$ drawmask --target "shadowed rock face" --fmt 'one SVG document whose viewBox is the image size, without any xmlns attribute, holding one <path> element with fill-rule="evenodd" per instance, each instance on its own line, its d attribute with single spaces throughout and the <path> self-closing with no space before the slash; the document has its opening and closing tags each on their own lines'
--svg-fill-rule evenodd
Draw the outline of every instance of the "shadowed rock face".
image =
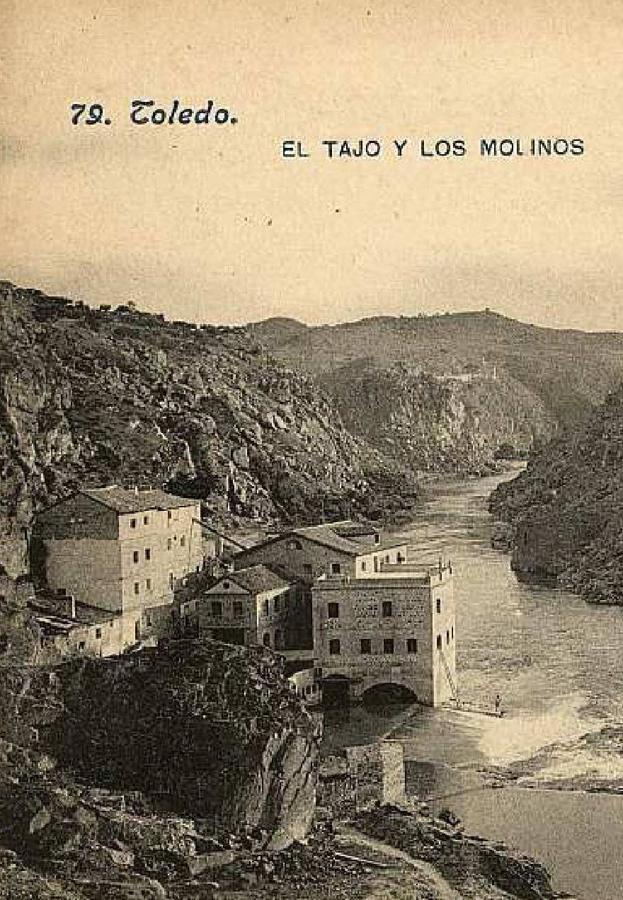
<svg viewBox="0 0 623 900">
<path fill-rule="evenodd" d="M 513 548 L 512 565 L 517 572 L 542 579 L 554 579 L 593 602 L 623 604 L 623 551 L 620 534 L 623 509 L 623 389 L 617 389 L 582 428 L 569 432 L 547 445 L 530 460 L 527 470 L 517 478 L 498 487 L 490 498 L 490 509 L 495 516 L 507 524 L 505 540 Z"/>
<path fill-rule="evenodd" d="M 279 663 L 270 652 L 199 641 L 176 642 L 160 650 L 106 660 L 88 659 L 44 666 L 33 665 L 37 640 L 26 611 L 13 603 L 0 610 L 0 629 L 10 636 L 11 653 L 0 664 L 0 897 L 49 900 L 89 897 L 146 898 L 167 896 L 160 883 L 173 879 L 183 883 L 202 873 L 209 882 L 211 869 L 232 861 L 234 848 L 278 850 L 307 835 L 314 814 L 318 727 L 286 685 Z"/>
<path fill-rule="evenodd" d="M 267 649 L 252 650 L 197 640 L 173 642 L 166 647 L 103 661 L 84 659 L 57 667 L 54 703 L 60 706 L 50 723 L 41 727 L 42 741 L 59 761 L 94 782 L 112 789 L 139 790 L 171 809 L 209 820 L 213 830 L 260 827 L 275 835 L 275 843 L 304 837 L 310 825 L 315 803 L 317 726 L 283 680 L 281 663 Z"/>
</svg>

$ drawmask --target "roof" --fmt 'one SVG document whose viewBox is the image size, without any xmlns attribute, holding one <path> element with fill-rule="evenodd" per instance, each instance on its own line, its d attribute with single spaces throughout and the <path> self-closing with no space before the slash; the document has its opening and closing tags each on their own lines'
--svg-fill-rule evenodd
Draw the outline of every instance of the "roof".
<svg viewBox="0 0 623 900">
<path fill-rule="evenodd" d="M 280 576 L 264 565 L 257 565 L 235 571 L 224 576 L 218 581 L 214 587 L 226 580 L 231 581 L 254 595 L 271 590 L 288 588 L 291 583 Z"/>
<path fill-rule="evenodd" d="M 293 530 L 290 534 L 301 536 L 327 547 L 349 555 L 356 556 L 361 553 L 361 545 L 337 534 L 329 524 L 321 524 L 321 525 L 298 528 Z"/>
<path fill-rule="evenodd" d="M 237 556 L 241 556 L 260 547 L 297 536 L 307 539 L 328 548 L 349 556 L 355 557 L 362 556 L 388 549 L 392 547 L 401 546 L 407 543 L 406 539 L 390 539 L 377 544 L 375 543 L 364 544 L 359 541 L 351 540 L 337 533 L 337 527 L 341 530 L 351 524 L 345 520 L 338 523 L 327 523 L 311 526 L 295 528 L 241 551 Z"/>
<path fill-rule="evenodd" d="M 80 603 L 76 603 L 76 614 L 74 618 L 59 610 L 58 601 L 50 600 L 43 598 L 37 598 L 37 601 L 29 601 L 29 606 L 32 611 L 37 622 L 46 632 L 66 633 L 76 628 L 101 625 L 114 620 L 118 614 L 111 611 L 101 609 Z"/>
<path fill-rule="evenodd" d="M 135 513 L 151 510 L 160 510 L 196 506 L 200 501 L 169 494 L 159 489 L 149 490 L 133 490 L 114 485 L 102 488 L 83 488 L 80 493 L 120 514 Z"/>
</svg>

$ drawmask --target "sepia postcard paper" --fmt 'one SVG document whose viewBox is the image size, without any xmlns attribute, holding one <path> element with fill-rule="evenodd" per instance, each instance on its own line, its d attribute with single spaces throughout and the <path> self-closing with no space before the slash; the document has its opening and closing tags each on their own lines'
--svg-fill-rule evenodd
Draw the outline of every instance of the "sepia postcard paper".
<svg viewBox="0 0 623 900">
<path fill-rule="evenodd" d="M 0 0 L 0 897 L 9 900 L 278 900 L 623 899 L 623 314 L 621 305 L 623 6 L 614 0 L 401 0 L 133 0 Z"/>
</svg>

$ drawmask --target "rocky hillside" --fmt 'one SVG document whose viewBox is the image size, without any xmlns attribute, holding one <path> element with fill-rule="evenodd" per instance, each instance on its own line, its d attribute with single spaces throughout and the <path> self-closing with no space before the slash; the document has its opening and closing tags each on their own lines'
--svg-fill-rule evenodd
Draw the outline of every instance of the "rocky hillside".
<svg viewBox="0 0 623 900">
<path fill-rule="evenodd" d="M 14 575 L 25 570 L 26 537 L 35 511 L 85 484 L 158 485 L 205 501 L 209 514 L 219 521 L 231 516 L 311 522 L 322 514 L 377 513 L 381 484 L 385 501 L 407 502 L 415 487 L 407 472 L 347 432 L 334 406 L 308 377 L 276 366 L 245 329 L 196 326 L 137 311 L 130 306 L 95 308 L 2 283 L 0 287 L 0 562 Z"/>
<path fill-rule="evenodd" d="M 0 599 L 0 841 L 0 897 L 7 900 L 77 900 L 81 898 L 124 900 L 211 896 L 215 868 L 230 865 L 237 855 L 275 853 L 308 834 L 314 814 L 318 726 L 287 687 L 280 661 L 264 648 L 254 650 L 200 641 L 179 642 L 157 650 L 107 660 L 87 659 L 50 665 L 37 658 L 38 636 L 27 609 L 14 598 Z"/>
<path fill-rule="evenodd" d="M 504 443 L 525 451 L 535 441 L 550 438 L 562 426 L 576 426 L 623 376 L 623 336 L 616 334 L 592 334 L 535 327 L 487 311 L 426 317 L 374 318 L 341 325 L 306 328 L 287 320 L 270 320 L 250 327 L 252 332 L 282 363 L 300 372 L 313 375 L 333 398 L 348 429 L 417 470 L 477 471 L 488 465 L 496 449 Z"/>
<path fill-rule="evenodd" d="M 491 512 L 507 525 L 507 539 L 513 550 L 512 565 L 518 572 L 551 578 L 579 593 L 592 602 L 623 603 L 623 540 L 621 536 L 621 522 L 623 518 L 623 388 L 619 388 L 596 410 L 584 426 L 548 444 L 530 460 L 527 470 L 514 480 L 500 485 L 490 499 Z"/>
</svg>

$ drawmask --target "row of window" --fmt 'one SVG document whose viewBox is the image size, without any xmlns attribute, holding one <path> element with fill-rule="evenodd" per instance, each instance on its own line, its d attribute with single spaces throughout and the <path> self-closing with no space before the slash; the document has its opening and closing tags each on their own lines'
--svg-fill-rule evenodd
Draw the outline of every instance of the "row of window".
<svg viewBox="0 0 623 900">
<path fill-rule="evenodd" d="M 384 638 L 382 643 L 383 653 L 390 655 L 396 653 L 396 647 L 397 641 L 393 638 Z M 372 643 L 372 639 L 363 637 L 360 641 L 360 654 L 365 655 L 372 654 L 373 650 Z M 329 641 L 329 655 L 341 655 L 341 642 L 339 638 L 334 638 Z M 406 652 L 410 654 L 416 654 L 418 650 L 418 642 L 416 638 L 406 638 Z"/>
<path fill-rule="evenodd" d="M 212 617 L 218 618 L 223 616 L 223 603 L 220 601 L 211 601 L 211 613 Z M 233 601 L 232 608 L 233 616 L 237 618 L 243 616 L 244 612 L 244 605 L 242 601 Z"/>
<path fill-rule="evenodd" d="M 340 604 L 337 602 L 329 602 L 327 605 L 327 614 L 329 619 L 338 619 L 340 616 Z M 391 618 L 394 614 L 393 604 L 392 601 L 382 601 L 381 612 L 383 618 Z"/>
<path fill-rule="evenodd" d="M 170 572 L 168 582 L 169 580 L 169 587 L 171 590 L 174 588 L 175 580 L 174 572 Z M 152 578 L 147 578 L 145 582 L 145 590 L 149 593 L 152 589 Z M 138 596 L 141 592 L 141 583 L 137 581 L 134 584 L 134 594 Z"/>
<path fill-rule="evenodd" d="M 152 553 L 151 548 L 144 548 L 144 557 L 145 561 L 150 561 L 152 557 Z M 133 562 L 138 565 L 140 558 L 140 551 L 136 550 L 133 553 Z M 173 544 L 173 540 L 177 540 L 176 535 L 173 539 L 169 538 L 167 541 L 167 550 L 171 551 Z M 186 536 L 182 535 L 180 538 L 180 547 L 186 547 Z"/>
<path fill-rule="evenodd" d="M 130 519 L 130 528 L 135 530 L 138 526 L 138 518 L 135 517 Z M 146 526 L 149 525 L 150 519 L 149 515 L 146 514 L 142 516 L 142 524 Z M 167 524 L 169 524 L 172 518 L 172 514 L 171 510 L 167 510 Z"/>
<path fill-rule="evenodd" d="M 273 603 L 273 609 L 275 613 L 287 610 L 288 606 L 288 598 L 287 597 L 275 597 Z M 223 613 L 223 602 L 215 600 L 211 601 L 210 608 L 212 617 L 222 617 Z M 244 606 L 242 601 L 233 601 L 232 609 L 234 617 L 241 616 L 243 613 Z M 263 606 L 262 610 L 265 615 L 270 615 L 270 602 L 267 597 L 263 602 Z"/>
<path fill-rule="evenodd" d="M 445 636 L 446 638 L 446 645 L 449 645 L 451 639 L 454 640 L 454 626 L 452 626 L 451 629 L 446 630 Z M 443 635 L 438 633 L 436 641 L 437 649 L 442 649 L 443 643 Z"/>
</svg>

